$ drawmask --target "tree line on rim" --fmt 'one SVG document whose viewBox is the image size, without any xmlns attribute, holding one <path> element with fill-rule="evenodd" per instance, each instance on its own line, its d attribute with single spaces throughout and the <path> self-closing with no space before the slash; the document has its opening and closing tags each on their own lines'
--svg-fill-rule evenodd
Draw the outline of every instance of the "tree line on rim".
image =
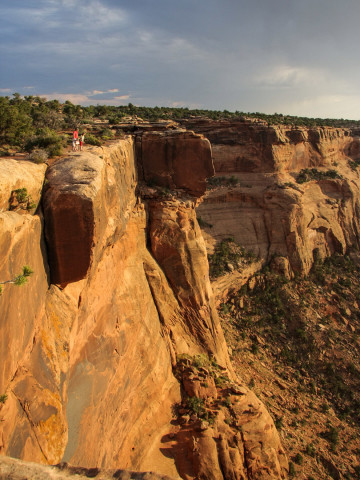
<svg viewBox="0 0 360 480">
<path fill-rule="evenodd" d="M 150 107 L 136 106 L 131 103 L 122 106 L 100 105 L 93 105 L 87 106 L 75 105 L 69 101 L 62 103 L 57 100 L 50 100 L 37 96 L 21 96 L 18 92 L 10 96 L 0 96 L 0 155 L 6 155 L 10 147 L 31 153 L 35 148 L 44 148 L 50 157 L 60 155 L 64 146 L 68 143 L 69 139 L 66 132 L 76 127 L 81 129 L 81 125 L 95 125 L 97 120 L 109 122 L 112 126 L 127 121 L 126 117 L 137 117 L 147 121 L 166 120 L 178 120 L 199 117 L 206 117 L 214 120 L 243 118 L 247 117 L 259 119 L 271 125 L 287 125 L 312 127 L 319 126 L 345 127 L 360 127 L 360 121 L 341 119 L 327 119 L 292 116 L 275 113 L 271 115 L 258 112 L 253 113 L 247 112 L 222 110 L 190 109 L 186 107 Z M 112 137 L 108 129 L 96 126 L 91 128 L 92 134 L 87 136 L 87 143 L 97 144 Z"/>
</svg>

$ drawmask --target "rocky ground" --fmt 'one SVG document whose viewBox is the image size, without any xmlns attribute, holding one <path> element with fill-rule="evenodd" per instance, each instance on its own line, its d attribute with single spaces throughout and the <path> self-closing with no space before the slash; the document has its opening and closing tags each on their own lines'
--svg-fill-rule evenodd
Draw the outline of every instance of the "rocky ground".
<svg viewBox="0 0 360 480">
<path fill-rule="evenodd" d="M 256 278 L 256 286 L 251 290 L 245 287 L 228 301 L 220 306 L 222 322 L 234 366 L 239 376 L 266 405 L 274 420 L 290 460 L 290 477 L 301 479 L 360 479 L 360 430 L 359 426 L 360 410 L 360 315 L 359 311 L 360 293 L 359 264 L 354 256 L 335 256 L 323 262 L 318 261 L 307 278 L 298 278 L 290 281 L 269 271 L 260 273 Z"/>
</svg>

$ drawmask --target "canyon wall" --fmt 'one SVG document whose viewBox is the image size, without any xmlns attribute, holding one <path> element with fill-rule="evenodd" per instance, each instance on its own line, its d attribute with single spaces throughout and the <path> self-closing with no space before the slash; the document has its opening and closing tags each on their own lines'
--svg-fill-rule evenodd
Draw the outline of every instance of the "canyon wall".
<svg viewBox="0 0 360 480">
<path fill-rule="evenodd" d="M 0 454 L 51 465 L 63 460 L 81 467 L 148 470 L 183 478 L 286 478 L 287 460 L 271 418 L 261 402 L 233 375 L 209 280 L 206 246 L 196 219 L 196 209 L 205 190 L 205 180 L 214 173 L 209 140 L 192 132 L 178 131 L 160 133 L 146 132 L 135 140 L 130 136 L 103 148 L 95 147 L 57 160 L 44 175 L 45 167 L 19 161 L 7 166 L 7 160 L 0 160 L 5 176 L 10 168 L 15 174 L 1 190 L 0 243 L 3 253 L 0 266 L 1 281 L 13 280 L 25 264 L 35 271 L 23 287 L 5 283 L 0 301 L 0 361 L 1 365 L 0 392 L 8 397 L 0 406 Z M 189 391 L 203 402 L 217 401 L 218 414 L 212 426 L 194 414 L 186 416 Z M 13 190 L 25 187 L 38 207 L 8 206 Z M 231 427 L 221 402 L 222 395 L 233 402 Z M 195 355 L 211 363 L 201 371 L 190 365 Z M 179 375 L 179 358 L 188 363 Z M 31 180 L 21 172 L 32 170 Z"/>
<path fill-rule="evenodd" d="M 219 179 L 218 186 L 210 187 L 198 209 L 198 215 L 211 227 L 205 227 L 204 235 L 211 253 L 215 242 L 230 236 L 247 249 L 259 256 L 259 266 L 270 262 L 284 274 L 291 277 L 294 273 L 307 274 L 316 258 L 323 258 L 336 252 L 343 254 L 359 247 L 360 182 L 357 166 L 360 160 L 360 137 L 349 130 L 324 127 L 309 128 L 282 126 L 268 126 L 265 122 L 246 120 L 218 122 L 192 119 L 185 123 L 190 129 L 203 134 L 211 141 L 216 175 Z M 220 294 L 231 288 L 235 289 L 247 279 L 235 272 L 222 281 Z M 304 169 L 310 170 L 309 182 L 297 183 L 298 175 Z"/>
</svg>

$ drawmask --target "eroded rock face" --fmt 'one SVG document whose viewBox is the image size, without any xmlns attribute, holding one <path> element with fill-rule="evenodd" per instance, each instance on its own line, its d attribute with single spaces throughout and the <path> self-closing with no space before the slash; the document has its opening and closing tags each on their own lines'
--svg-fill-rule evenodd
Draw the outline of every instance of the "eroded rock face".
<svg viewBox="0 0 360 480">
<path fill-rule="evenodd" d="M 268 126 L 265 122 L 251 119 L 243 120 L 218 121 L 190 119 L 184 122 L 185 126 L 203 135 L 211 141 L 215 170 L 218 174 L 238 172 L 247 173 L 255 172 L 260 173 L 269 173 L 289 171 L 299 171 L 304 168 L 319 166 L 331 166 L 336 161 L 348 154 L 358 155 L 357 147 L 358 141 L 355 142 L 350 130 L 327 127 L 316 127 L 312 128 L 300 127 L 291 127 L 282 125 L 274 126 Z"/>
<path fill-rule="evenodd" d="M 282 273 L 290 277 L 294 272 L 308 274 L 315 257 L 323 258 L 336 252 L 343 253 L 354 247 L 358 248 L 359 228 L 358 213 L 360 205 L 359 176 L 356 167 L 352 169 L 351 162 L 358 157 L 359 138 L 351 136 L 350 131 L 330 128 L 289 128 L 284 126 L 267 127 L 264 123 L 244 122 L 205 122 L 192 126 L 209 137 L 213 143 L 214 163 L 218 176 L 233 175 L 233 186 L 221 186 L 208 192 L 198 210 L 199 216 L 214 227 L 206 229 L 208 240 L 233 236 L 238 243 L 259 255 L 262 262 L 273 262 Z M 300 184 L 295 181 L 303 168 L 315 168 L 318 172 L 336 171 L 338 178 L 314 180 Z M 229 274 L 229 282 L 238 282 L 235 274 Z"/>
<path fill-rule="evenodd" d="M 210 479 L 216 480 L 249 479 L 279 479 L 287 478 L 288 462 L 272 419 L 263 405 L 247 387 L 231 381 L 224 371 L 213 362 L 208 362 L 205 367 L 198 366 L 203 359 L 197 356 L 191 363 L 191 359 L 181 359 L 177 366 L 177 375 L 180 379 L 187 395 L 178 409 L 178 417 L 175 423 L 177 430 L 173 436 L 164 440 L 168 449 L 173 452 L 179 472 L 183 478 Z M 187 455 L 182 454 L 186 451 Z"/>
<path fill-rule="evenodd" d="M 156 184 L 170 189 L 179 188 L 183 189 L 193 195 L 200 196 L 205 192 L 206 186 L 206 179 L 214 174 L 214 169 L 211 157 L 211 150 L 209 141 L 201 136 L 185 130 L 174 130 L 176 131 L 154 132 L 147 132 L 137 137 L 137 154 L 139 165 L 139 171 L 140 179 L 148 183 Z"/>
<path fill-rule="evenodd" d="M 27 264 L 34 270 L 34 274 L 26 285 L 19 287 L 9 284 L 3 285 L 3 293 L 1 297 L 0 348 L 0 392 L 4 391 L 15 372 L 17 364 L 27 350 L 32 348 L 33 338 L 34 333 L 44 315 L 44 299 L 48 287 L 44 243 L 42 237 L 41 220 L 39 216 L 21 215 L 15 212 L 2 212 L 0 216 L 0 248 L 1 254 L 0 263 L 1 281 L 3 282 L 13 279 L 22 272 L 22 267 Z"/>
<path fill-rule="evenodd" d="M 120 236 L 125 229 L 132 206 L 135 202 L 135 166 L 132 140 L 123 140 L 121 147 L 111 149 L 106 159 L 105 155 L 100 155 L 102 149 L 94 149 L 94 153 L 88 151 L 83 154 L 62 159 L 49 168 L 47 175 L 48 184 L 43 201 L 44 213 L 46 217 L 46 235 L 48 246 L 52 283 L 64 285 L 85 278 L 91 264 L 101 254 L 105 241 L 111 241 L 112 236 Z"/>
<path fill-rule="evenodd" d="M 114 470 L 107 470 L 96 468 L 89 469 L 78 467 L 74 467 L 63 463 L 55 466 L 46 466 L 2 456 L 0 459 L 0 480 L 24 480 L 25 477 L 28 480 L 47 480 L 49 479 L 66 480 L 72 479 L 83 480 L 90 478 L 97 478 L 103 480 L 171 480 L 170 477 L 150 472 L 136 472 L 118 469 Z"/>
<path fill-rule="evenodd" d="M 154 470 L 178 477 L 178 469 L 174 456 L 164 455 L 163 437 L 173 432 L 173 405 L 182 401 L 180 384 L 172 373 L 179 354 L 205 354 L 214 359 L 232 376 L 231 367 L 215 308 L 209 280 L 205 245 L 196 219 L 195 206 L 204 187 L 206 174 L 213 173 L 209 145 L 201 136 L 180 132 L 156 137 L 153 146 L 146 134 L 145 148 L 137 161 L 146 163 L 141 173 L 151 171 L 153 158 L 163 157 L 162 178 L 168 164 L 172 167 L 168 188 L 177 188 L 165 198 L 156 190 L 140 197 L 133 140 L 129 137 L 107 148 L 89 150 L 60 160 L 49 169 L 43 203 L 52 286 L 48 289 L 45 275 L 31 283 L 38 310 L 26 334 L 21 333 L 19 347 L 24 349 L 9 359 L 2 392 L 9 394 L 5 404 L 0 405 L 0 453 L 45 463 L 56 463 L 62 460 L 81 467 L 127 468 L 139 470 Z M 189 171 L 187 138 L 198 163 L 195 176 L 181 176 L 179 162 Z M 41 218 L 28 216 L 38 222 L 38 230 L 29 227 L 25 236 L 26 249 L 36 241 L 41 246 Z M 22 319 L 15 315 L 19 299 L 10 305 L 4 295 L 0 304 L 1 309 L 8 305 L 14 320 L 13 330 L 20 329 Z M 39 274 L 46 271 L 46 256 L 27 261 Z M 229 447 L 223 444 L 224 456 Z M 12 342 L 7 332 L 3 336 Z M 268 442 L 266 434 L 261 441 Z M 175 150 L 179 140 L 179 153 Z M 26 295 L 22 302 L 30 301 Z"/>
<path fill-rule="evenodd" d="M 44 176 L 46 169 L 46 165 L 44 164 L 39 165 L 28 161 L 24 161 L 5 158 L 2 158 L 0 162 L 0 212 L 6 211 L 10 209 L 11 194 L 14 190 L 26 188 L 27 194 L 31 196 L 32 202 L 37 206 L 39 203 L 44 180 Z"/>
</svg>

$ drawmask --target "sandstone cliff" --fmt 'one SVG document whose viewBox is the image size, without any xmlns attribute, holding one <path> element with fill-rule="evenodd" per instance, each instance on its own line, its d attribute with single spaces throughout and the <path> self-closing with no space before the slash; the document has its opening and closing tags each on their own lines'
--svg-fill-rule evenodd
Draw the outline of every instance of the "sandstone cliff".
<svg viewBox="0 0 360 480">
<path fill-rule="evenodd" d="M 181 130 L 173 132 L 145 133 L 135 142 L 131 136 L 104 148 L 93 148 L 58 160 L 47 170 L 41 208 L 21 211 L 3 211 L 0 235 L 3 255 L 0 270 L 3 281 L 14 276 L 27 263 L 35 272 L 28 284 L 22 287 L 7 285 L 0 300 L 1 377 L 0 393 L 9 396 L 0 406 L 0 453 L 36 462 L 53 464 L 62 460 L 81 467 L 126 468 L 136 470 L 151 470 L 183 478 L 285 478 L 287 461 L 272 421 L 262 404 L 234 376 L 216 310 L 209 278 L 205 243 L 196 219 L 195 209 L 205 189 L 205 181 L 213 172 L 210 142 L 200 135 Z M 202 421 L 187 403 L 186 385 L 197 385 L 196 371 L 179 375 L 179 354 L 191 359 L 199 355 L 216 365 L 215 370 L 207 369 L 207 384 L 220 383 L 210 391 L 196 390 L 195 398 L 204 403 L 203 414 L 214 410 L 216 419 L 213 425 Z M 13 190 L 22 187 L 30 188 L 28 177 L 14 177 L 2 191 L 4 210 Z M 30 192 L 40 192 L 43 184 L 42 167 L 37 166 L 36 186 Z M 229 397 L 227 408 L 210 403 L 222 395 Z M 180 408 L 191 413 L 181 417 Z M 189 459 L 184 467 L 183 456 Z"/>
<path fill-rule="evenodd" d="M 217 122 L 195 119 L 187 122 L 187 127 L 205 135 L 211 141 L 215 168 L 219 183 L 217 187 L 210 188 L 198 210 L 198 215 L 212 227 L 206 227 L 204 232 L 211 253 L 213 244 L 225 237 L 232 236 L 241 245 L 259 256 L 259 265 L 271 262 L 276 268 L 289 277 L 295 273 L 308 274 L 315 257 L 323 258 L 336 252 L 343 253 L 359 248 L 359 236 L 360 186 L 357 166 L 360 159 L 360 138 L 349 130 L 324 127 L 306 128 L 283 126 L 269 126 L 263 122 L 247 121 L 221 121 Z M 253 268 L 248 275 L 235 272 L 221 280 L 220 296 L 228 290 L 236 289 L 254 273 Z M 305 183 L 297 184 L 297 177 L 303 169 L 315 169 L 314 177 Z M 226 180 L 231 178 L 230 187 Z"/>
</svg>

